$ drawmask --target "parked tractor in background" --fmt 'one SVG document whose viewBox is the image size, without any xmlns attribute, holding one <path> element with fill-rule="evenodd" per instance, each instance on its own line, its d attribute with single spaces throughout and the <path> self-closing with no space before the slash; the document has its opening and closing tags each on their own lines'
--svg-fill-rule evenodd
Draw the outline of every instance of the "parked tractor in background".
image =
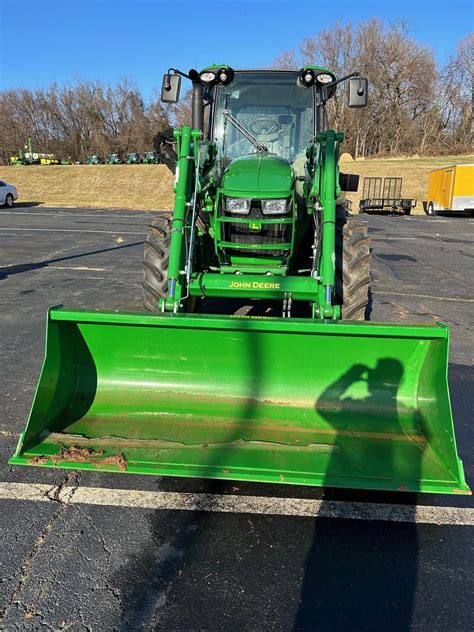
<svg viewBox="0 0 474 632">
<path fill-rule="evenodd" d="M 310 485 L 419 492 L 469 493 L 457 452 L 446 377 L 449 329 L 440 323 L 366 323 L 370 275 L 370 250 L 366 223 L 346 213 L 343 190 L 357 190 L 357 177 L 340 174 L 337 160 L 344 134 L 329 128 L 325 105 L 347 79 L 349 108 L 366 106 L 368 83 L 356 73 L 337 79 L 330 69 L 312 66 L 290 71 L 277 70 L 237 71 L 223 64 L 187 73 L 171 69 L 163 79 L 162 99 L 170 104 L 178 101 L 181 76 L 192 82 L 192 125 L 173 131 L 177 157 L 174 211 L 158 213 L 147 231 L 143 262 L 144 302 L 149 314 L 50 309 L 48 320 L 46 357 L 31 415 L 11 463 L 41 466 Z"/>
<path fill-rule="evenodd" d="M 87 163 L 89 165 L 95 165 L 104 164 L 104 162 L 100 155 L 92 155 L 88 158 Z"/>
<path fill-rule="evenodd" d="M 37 152 L 33 151 L 31 137 L 30 137 L 27 144 L 23 148 L 28 151 L 19 150 L 18 154 L 10 157 L 9 164 L 12 166 L 41 165 L 53 165 L 68 164 L 67 161 L 60 161 L 53 153 Z"/>
<path fill-rule="evenodd" d="M 26 165 L 31 164 L 26 158 L 24 152 L 20 149 L 16 155 L 10 157 L 9 160 L 9 165 L 12 166 L 22 166 Z"/>
<path fill-rule="evenodd" d="M 28 139 L 28 143 L 24 145 L 24 150 L 28 150 L 23 152 L 23 149 L 19 149 L 18 154 L 10 157 L 9 164 L 13 166 L 40 165 L 40 160 L 39 155 L 34 153 L 32 147 L 32 140 L 30 136 Z"/>
<path fill-rule="evenodd" d="M 127 157 L 126 164 L 140 164 L 140 162 L 141 162 L 139 153 L 135 152 L 131 153 L 129 153 Z"/>
<path fill-rule="evenodd" d="M 120 157 L 118 153 L 112 153 L 114 154 L 109 154 L 107 158 L 107 164 L 111 165 L 112 164 L 123 164 L 123 162 Z"/>
<path fill-rule="evenodd" d="M 142 164 L 156 164 L 158 163 L 158 159 L 157 152 L 155 151 L 148 151 L 144 153 L 142 162 L 144 163 Z"/>
</svg>

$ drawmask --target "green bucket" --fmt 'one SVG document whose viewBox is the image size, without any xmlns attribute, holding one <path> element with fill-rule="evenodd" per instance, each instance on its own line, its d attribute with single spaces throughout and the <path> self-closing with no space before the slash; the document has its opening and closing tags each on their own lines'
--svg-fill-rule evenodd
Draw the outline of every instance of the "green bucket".
<svg viewBox="0 0 474 632">
<path fill-rule="evenodd" d="M 445 325 L 404 325 L 336 321 L 316 322 L 301 319 L 249 318 L 196 315 L 159 315 L 70 311 L 57 308 L 50 310 L 47 327 L 46 356 L 27 427 L 10 462 L 14 464 L 161 475 L 212 478 L 307 485 L 421 492 L 469 493 L 457 453 L 446 377 L 449 331 Z"/>
</svg>

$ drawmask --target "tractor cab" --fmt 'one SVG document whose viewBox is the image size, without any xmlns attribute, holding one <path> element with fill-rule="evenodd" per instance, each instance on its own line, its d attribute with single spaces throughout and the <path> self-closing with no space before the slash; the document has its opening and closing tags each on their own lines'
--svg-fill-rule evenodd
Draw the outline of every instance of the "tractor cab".
<svg viewBox="0 0 474 632">
<path fill-rule="evenodd" d="M 324 85 L 333 83 L 336 79 L 333 73 L 324 68 L 312 68 L 305 71 L 259 70 L 233 71 L 227 67 L 217 70 L 210 68 L 200 74 L 203 91 L 204 110 L 209 109 L 207 137 L 216 147 L 216 176 L 220 191 L 220 205 L 216 211 L 217 245 L 221 266 L 230 271 L 235 269 L 243 273 L 250 268 L 264 269 L 286 275 L 296 257 L 306 225 L 310 220 L 304 204 L 303 188 L 307 158 L 305 153 L 319 130 L 325 126 L 324 103 L 334 92 L 335 86 L 325 90 Z"/>
<path fill-rule="evenodd" d="M 220 84 L 216 88 L 212 112 L 210 119 L 211 126 L 210 135 L 220 149 L 219 154 L 222 161 L 229 162 L 244 155 L 255 154 L 273 154 L 293 163 L 299 154 L 304 155 L 305 150 L 310 144 L 315 132 L 315 87 L 306 88 L 298 80 L 298 72 L 274 71 L 245 71 L 235 73 L 233 81 L 227 85 Z M 333 80 L 332 75 L 325 75 Z"/>
<path fill-rule="evenodd" d="M 191 79 L 193 87 L 192 113 L 194 129 L 202 129 L 202 161 L 213 165 L 209 184 L 216 187 L 212 216 L 207 217 L 215 235 L 217 263 L 221 271 L 243 273 L 253 269 L 284 275 L 295 266 L 302 240 L 312 219 L 313 207 L 308 208 L 305 187 L 315 174 L 308 174 L 308 148 L 315 148 L 316 134 L 327 129 L 325 104 L 335 93 L 337 84 L 349 78 L 350 107 L 362 107 L 367 102 L 367 80 L 359 77 L 358 73 L 337 79 L 332 71 L 322 67 L 306 67 L 300 70 L 234 70 L 228 66 L 210 66 L 199 72 L 191 70 L 187 76 L 179 71 L 164 76 L 162 99 L 169 102 L 177 101 L 181 75 Z"/>
</svg>

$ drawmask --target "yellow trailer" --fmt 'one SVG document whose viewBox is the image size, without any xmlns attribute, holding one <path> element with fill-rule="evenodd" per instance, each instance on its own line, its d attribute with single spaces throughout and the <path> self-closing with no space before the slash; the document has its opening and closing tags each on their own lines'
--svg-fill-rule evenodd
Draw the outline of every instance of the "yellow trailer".
<svg viewBox="0 0 474 632">
<path fill-rule="evenodd" d="M 428 190 L 428 198 L 425 210 L 427 215 L 432 216 L 441 211 L 474 212 L 474 164 L 465 164 L 463 165 L 453 165 L 444 167 L 431 171 L 430 176 Z"/>
</svg>

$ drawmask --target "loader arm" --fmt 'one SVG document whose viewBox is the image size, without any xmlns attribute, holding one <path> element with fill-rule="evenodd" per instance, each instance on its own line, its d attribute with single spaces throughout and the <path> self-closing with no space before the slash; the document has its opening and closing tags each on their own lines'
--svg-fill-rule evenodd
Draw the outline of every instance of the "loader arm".
<svg viewBox="0 0 474 632">
<path fill-rule="evenodd" d="M 201 271 L 192 281 L 192 287 L 187 287 L 185 268 L 186 262 L 183 253 L 191 248 L 189 241 L 192 218 L 192 212 L 187 212 L 193 205 L 193 196 L 212 183 L 204 173 L 204 163 L 196 169 L 202 131 L 186 127 L 174 131 L 177 144 L 177 178 L 174 185 L 175 197 L 173 216 L 170 257 L 168 272 L 169 286 L 168 296 L 160 301 L 159 311 L 178 312 L 187 310 L 181 298 L 191 296 L 215 296 L 236 294 L 228 291 L 236 288 L 238 296 L 252 298 L 254 294 L 261 298 L 280 300 L 291 294 L 295 300 L 310 300 L 313 305 L 313 317 L 335 319 L 340 318 L 340 307 L 335 302 L 335 238 L 336 200 L 340 193 L 338 181 L 338 146 L 344 135 L 330 130 L 318 133 L 314 143 L 307 148 L 308 164 L 308 177 L 305 183 L 306 197 L 306 212 L 311 215 L 315 205 L 320 209 L 322 218 L 321 257 L 318 267 L 320 273 L 317 278 L 289 278 L 273 282 L 268 278 L 264 283 L 249 277 L 248 286 L 229 285 L 228 279 Z M 208 209 L 218 212 L 218 201 Z"/>
</svg>

